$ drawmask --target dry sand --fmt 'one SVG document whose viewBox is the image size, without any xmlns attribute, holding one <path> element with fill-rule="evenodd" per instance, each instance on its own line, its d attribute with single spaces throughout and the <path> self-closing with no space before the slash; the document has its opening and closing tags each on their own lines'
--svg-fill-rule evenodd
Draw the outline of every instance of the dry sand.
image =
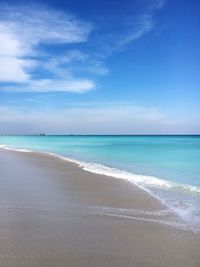
<svg viewBox="0 0 200 267">
<path fill-rule="evenodd" d="M 36 153 L 24 153 L 0 150 L 0 267 L 7 267 L 87 267 L 99 266 L 106 267 L 160 267 L 164 266 L 171 267 L 200 267 L 200 235 L 189 230 L 182 229 L 179 225 L 181 221 L 176 215 L 172 214 L 157 200 L 147 193 L 126 181 L 109 177 L 94 174 L 84 171 L 73 163 L 69 163 L 55 157 Z"/>
</svg>

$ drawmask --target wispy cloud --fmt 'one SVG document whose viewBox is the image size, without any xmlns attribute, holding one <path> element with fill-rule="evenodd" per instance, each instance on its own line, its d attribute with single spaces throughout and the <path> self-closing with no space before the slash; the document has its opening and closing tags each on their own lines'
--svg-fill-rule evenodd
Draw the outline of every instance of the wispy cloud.
<svg viewBox="0 0 200 267">
<path fill-rule="evenodd" d="M 130 103 L 99 102 L 94 104 L 89 103 L 85 103 L 73 106 L 72 104 L 67 107 L 58 108 L 57 110 L 45 105 L 41 108 L 30 109 L 26 107 L 8 106 L 0 106 L 0 129 L 1 133 L 29 133 L 38 132 L 66 134 L 72 133 L 87 134 L 124 134 L 164 134 L 168 133 L 171 134 L 199 132 L 199 128 L 196 122 L 198 120 L 191 121 L 191 118 L 182 117 L 181 119 L 162 112 L 159 108 L 151 107 L 138 106 Z"/>
<path fill-rule="evenodd" d="M 144 10 L 142 14 L 140 14 L 137 18 L 132 20 L 130 18 L 129 23 L 129 27 L 132 28 L 125 38 L 118 43 L 118 46 L 121 47 L 125 45 L 138 39 L 147 33 L 153 30 L 156 24 L 155 22 L 155 18 L 154 18 L 157 11 L 163 8 L 166 2 L 166 0 L 151 0 Z"/>
<path fill-rule="evenodd" d="M 28 8 L 19 6 L 15 7 L 5 6 L 1 6 L 0 17 L 0 71 L 0 82 L 7 82 L 20 83 L 21 87 L 26 86 L 27 90 L 32 89 L 34 84 L 34 91 L 41 91 L 41 84 L 49 85 L 48 90 L 65 91 L 73 91 L 73 87 L 76 92 L 81 90 L 81 85 L 83 85 L 82 90 L 84 91 L 94 87 L 93 81 L 77 80 L 71 76 L 70 81 L 62 80 L 59 83 L 53 80 L 46 82 L 45 78 L 43 82 L 41 78 L 38 82 L 34 82 L 34 78 L 32 72 L 39 69 L 44 66 L 41 57 L 44 57 L 47 62 L 51 63 L 52 54 L 44 55 L 42 50 L 45 46 L 65 44 L 64 45 L 86 42 L 89 35 L 92 30 L 92 26 L 91 23 L 80 20 L 73 16 L 62 12 L 49 9 L 42 6 L 33 6 Z M 81 60 L 83 57 L 82 53 L 74 52 L 63 57 L 61 61 L 68 63 L 74 59 Z M 63 89 L 60 85 L 64 85 Z"/>
<path fill-rule="evenodd" d="M 115 103 L 110 102 L 106 103 L 96 103 L 95 105 L 87 103 L 78 106 L 76 105 L 62 108 L 55 110 L 49 107 L 45 107 L 37 109 L 27 110 L 27 108 L 11 106 L 0 106 L 0 123 L 17 122 L 27 126 L 31 120 L 31 126 L 27 128 L 33 132 L 37 130 L 44 131 L 51 129 L 50 132 L 54 131 L 62 133 L 69 133 L 69 131 L 75 133 L 80 132 L 84 133 L 91 132 L 111 133 L 114 131 L 118 133 L 122 132 L 123 127 L 128 132 L 137 132 L 143 129 L 144 124 L 153 125 L 153 127 L 162 122 L 166 117 L 162 112 L 155 108 L 147 108 L 139 106 L 135 106 L 128 103 Z M 3 132 L 2 126 L 0 128 L 1 132 Z"/>
<path fill-rule="evenodd" d="M 53 79 L 55 80 L 47 79 L 40 79 L 42 80 L 29 81 L 26 85 L 26 83 L 18 85 L 15 86 L 15 91 L 20 92 L 26 92 L 30 93 L 37 92 L 67 92 L 80 93 L 84 93 L 89 91 L 95 88 L 95 84 L 91 81 L 86 79 L 66 79 L 68 80 L 60 79 Z M 13 90 L 11 86 L 4 86 L 4 90 L 9 91 Z"/>
<path fill-rule="evenodd" d="M 129 44 L 137 40 L 155 28 L 155 13 L 164 6 L 166 0 L 148 0 L 142 11 L 136 16 L 128 16 L 122 20 L 123 31 L 115 31 L 114 37 L 111 32 L 109 38 L 101 32 L 103 43 L 94 37 L 89 38 L 94 28 L 93 23 L 79 19 L 74 15 L 42 6 L 33 5 L 25 6 L 16 5 L 12 6 L 8 5 L 0 5 L 0 90 L 11 90 L 33 92 L 61 91 L 70 92 L 87 92 L 95 88 L 94 75 L 106 75 L 110 72 L 106 66 L 106 59 L 114 53 L 124 50 Z M 79 43 L 86 44 L 89 42 L 93 49 L 88 53 L 79 49 L 74 49 L 72 46 Z M 116 21 L 121 21 L 120 15 Z M 115 25 L 116 29 L 119 26 Z"/>
<path fill-rule="evenodd" d="M 155 19 L 155 15 L 157 11 L 161 10 L 165 5 L 167 0 L 149 0 L 144 7 L 142 12 L 136 16 L 128 16 L 125 21 L 122 20 L 121 24 L 125 23 L 125 27 L 124 33 L 122 33 L 116 36 L 115 37 L 114 35 L 109 44 L 105 44 L 104 47 L 104 53 L 103 57 L 108 57 L 117 52 L 122 51 L 126 49 L 128 45 L 142 37 L 146 34 L 154 30 L 156 25 Z"/>
</svg>

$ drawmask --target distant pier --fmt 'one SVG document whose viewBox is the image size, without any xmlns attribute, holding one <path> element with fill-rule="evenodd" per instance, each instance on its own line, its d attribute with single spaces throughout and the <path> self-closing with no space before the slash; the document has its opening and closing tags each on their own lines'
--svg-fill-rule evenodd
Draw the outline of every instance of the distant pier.
<svg viewBox="0 0 200 267">
<path fill-rule="evenodd" d="M 47 134 L 41 133 L 35 133 L 31 134 L 0 134 L 0 136 L 44 136 Z"/>
</svg>

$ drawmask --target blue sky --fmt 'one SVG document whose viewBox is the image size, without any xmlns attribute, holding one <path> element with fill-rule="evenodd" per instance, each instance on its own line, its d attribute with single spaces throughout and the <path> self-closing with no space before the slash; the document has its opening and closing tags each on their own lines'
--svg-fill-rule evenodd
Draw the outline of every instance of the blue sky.
<svg viewBox="0 0 200 267">
<path fill-rule="evenodd" d="M 199 103 L 200 95 L 200 55 L 199 51 L 200 43 L 200 36 L 199 32 L 200 24 L 200 5 L 198 1 L 180 0 L 131 0 L 121 1 L 117 0 L 101 1 L 82 0 L 76 1 L 10 1 L 0 1 L 0 133 L 22 133 L 41 132 L 62 134 L 66 133 L 89 134 L 196 134 L 200 133 L 200 107 Z"/>
</svg>

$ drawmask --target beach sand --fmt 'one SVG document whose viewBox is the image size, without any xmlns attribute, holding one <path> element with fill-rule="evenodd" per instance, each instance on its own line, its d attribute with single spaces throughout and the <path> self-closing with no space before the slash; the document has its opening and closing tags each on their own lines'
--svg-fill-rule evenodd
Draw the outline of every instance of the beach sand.
<svg viewBox="0 0 200 267">
<path fill-rule="evenodd" d="M 200 267 L 200 235 L 181 227 L 182 221 L 176 215 L 169 212 L 166 207 L 149 194 L 132 184 L 124 180 L 98 175 L 84 171 L 76 165 L 50 155 L 35 153 L 27 153 L 8 151 L 0 149 L 0 267 L 74 267 L 78 266 L 85 267 L 93 267 L 97 266 L 108 267 L 160 267 L 164 266 L 171 267 Z"/>
</svg>

